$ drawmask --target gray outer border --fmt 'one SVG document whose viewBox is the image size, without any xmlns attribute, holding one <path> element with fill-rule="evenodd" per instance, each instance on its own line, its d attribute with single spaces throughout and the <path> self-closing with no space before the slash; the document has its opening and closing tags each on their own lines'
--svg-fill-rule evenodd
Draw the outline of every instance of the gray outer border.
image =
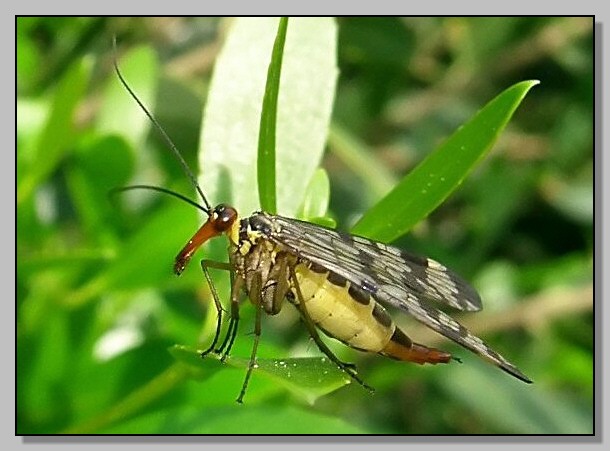
<svg viewBox="0 0 610 451">
<path fill-rule="evenodd" d="M 609 73 L 608 58 L 602 59 L 603 50 L 608 48 L 603 22 L 608 15 L 606 3 L 582 0 L 577 3 L 554 4 L 552 13 L 546 3 L 517 0 L 502 4 L 465 0 L 458 2 L 435 1 L 404 3 L 394 0 L 350 1 L 348 5 L 314 4 L 307 2 L 286 2 L 263 0 L 252 2 L 246 0 L 210 2 L 204 5 L 199 2 L 166 3 L 154 4 L 146 1 L 147 11 L 142 10 L 143 3 L 108 0 L 101 2 L 80 3 L 64 0 L 48 2 L 23 1 L 7 3 L 9 14 L 0 14 L 3 32 L 10 35 L 1 40 L 3 48 L 12 45 L 12 51 L 1 52 L 15 60 L 15 15 L 68 14 L 101 14 L 118 13 L 126 15 L 176 13 L 184 14 L 263 15 L 336 15 L 439 15 L 466 15 L 562 15 L 595 14 L 595 100 L 595 235 L 596 243 L 595 268 L 596 359 L 595 376 L 596 383 L 595 428 L 597 436 L 444 437 L 440 436 L 423 437 L 343 436 L 320 437 L 302 436 L 266 436 L 250 437 L 230 436 L 208 437 L 186 436 L 141 436 L 15 437 L 15 405 L 5 404 L 1 423 L 4 437 L 12 437 L 8 441 L 2 440 L 9 450 L 20 445 L 44 445 L 50 449 L 63 449 L 66 444 L 78 444 L 79 448 L 97 450 L 119 444 L 144 449 L 155 443 L 157 449 L 168 449 L 178 443 L 226 445 L 233 447 L 244 444 L 250 451 L 275 449 L 288 443 L 298 449 L 306 449 L 313 444 L 328 444 L 335 451 L 352 448 L 357 444 L 369 445 L 375 443 L 389 449 L 417 445 L 451 444 L 453 450 L 469 450 L 492 443 L 505 447 L 513 443 L 540 445 L 549 450 L 581 443 L 602 446 L 608 420 L 607 413 L 608 400 L 607 391 L 601 386 L 602 374 L 608 374 L 608 359 L 600 360 L 602 346 L 609 338 L 601 324 L 608 324 L 608 309 L 603 309 L 602 267 L 608 267 L 608 252 L 602 231 L 602 225 L 608 213 L 608 196 L 603 196 L 610 187 L 610 182 L 601 175 L 609 173 L 608 158 L 603 159 L 603 105 L 608 105 L 607 90 L 602 89 L 602 73 Z M 15 298 L 14 294 L 5 298 L 4 308 L 13 310 L 2 316 L 2 342 L 14 344 L 7 347 L 13 355 L 9 357 L 15 362 L 15 305 L 9 301 Z M 1 158 L 8 160 L 1 167 L 4 174 L 0 179 L 7 183 L 0 192 L 5 201 L 2 205 L 9 205 L 8 194 L 15 192 L 15 155 L 4 151 Z M 2 372 L 4 399 L 15 399 L 15 371 Z M 6 286 L 15 289 L 15 266 L 7 261 L 7 253 L 3 253 L 5 265 L 1 273 Z M 2 240 L 7 242 L 3 249 L 14 249 L 14 241 L 10 243 L 8 238 L 15 235 L 16 223 L 13 219 L 5 227 L 13 227 L 12 234 L 2 233 Z M 7 130 L 1 136 L 12 138 L 15 147 L 15 134 Z M 12 84 L 4 80 L 3 89 Z M 12 108 L 7 101 L 2 108 Z M 7 121 L 2 121 L 2 128 L 7 128 Z M 2 98 L 11 99 L 14 92 Z"/>
</svg>

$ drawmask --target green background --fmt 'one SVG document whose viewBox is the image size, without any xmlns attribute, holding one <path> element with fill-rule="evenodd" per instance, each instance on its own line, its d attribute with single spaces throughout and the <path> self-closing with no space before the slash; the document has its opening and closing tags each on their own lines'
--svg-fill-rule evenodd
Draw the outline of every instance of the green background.
<svg viewBox="0 0 610 451">
<path fill-rule="evenodd" d="M 321 397 L 303 397 L 270 377 L 254 374 L 244 405 L 236 405 L 244 370 L 212 364 L 196 368 L 184 364 L 173 345 L 205 346 L 214 321 L 209 293 L 196 263 L 179 279 L 170 272 L 174 257 L 201 221 L 192 207 L 151 193 L 109 199 L 109 189 L 131 183 L 152 183 L 189 193 L 192 188 L 143 115 L 118 83 L 112 69 L 112 36 L 117 35 L 120 55 L 131 54 L 121 67 L 145 104 L 150 107 L 192 167 L 197 167 L 199 130 L 214 63 L 231 21 L 214 18 L 18 18 L 17 23 L 17 433 L 218 433 L 587 434 L 593 432 L 593 304 L 592 300 L 593 222 L 593 81 L 592 20 L 585 18 L 355 18 L 338 20 L 338 81 L 327 149 L 322 163 L 330 181 L 330 214 L 345 231 L 408 172 L 491 99 L 516 82 L 532 79 L 542 82 L 529 93 L 487 158 L 437 210 L 394 244 L 445 263 L 471 281 L 483 297 L 484 311 L 458 317 L 534 380 L 534 385 L 524 385 L 404 317 L 397 320 L 416 341 L 451 351 L 465 362 L 441 367 L 420 367 L 332 345 L 339 358 L 357 363 L 360 375 L 377 390 L 374 396 L 353 383 Z M 318 353 L 289 304 L 278 317 L 265 318 L 260 356 L 279 359 Z M 244 302 L 242 326 L 232 355 L 246 358 L 251 350 L 252 308 Z M 227 279 L 218 273 L 219 288 L 226 291 Z M 222 254 L 222 243 L 209 253 Z"/>
</svg>

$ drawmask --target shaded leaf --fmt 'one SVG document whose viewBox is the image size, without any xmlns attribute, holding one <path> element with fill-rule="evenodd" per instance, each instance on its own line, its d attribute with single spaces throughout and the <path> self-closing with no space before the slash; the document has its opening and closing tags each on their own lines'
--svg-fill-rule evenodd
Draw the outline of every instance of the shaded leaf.
<svg viewBox="0 0 610 451">
<path fill-rule="evenodd" d="M 445 390 L 465 405 L 478 417 L 498 428 L 500 432 L 523 434 L 591 434 L 593 430 L 590 406 L 581 405 L 557 393 L 550 391 L 542 384 L 535 383 L 527 386 L 517 381 L 507 378 L 498 377 L 493 368 L 485 367 L 481 362 L 470 362 L 466 365 L 461 365 L 453 370 L 454 378 L 439 378 L 439 382 Z"/>
<path fill-rule="evenodd" d="M 31 196 L 38 185 L 55 170 L 76 135 L 73 122 L 76 107 L 84 93 L 90 70 L 90 65 L 80 60 L 67 70 L 65 75 L 59 82 L 54 94 L 44 126 L 32 149 L 28 149 L 27 158 L 19 158 L 19 162 L 27 165 L 17 169 L 20 176 L 17 181 L 17 205 L 21 204 Z"/>
<path fill-rule="evenodd" d="M 105 433 L 122 434 L 130 434 L 137 433 L 141 434 L 163 432 L 167 434 L 320 434 L 357 434 L 370 433 L 337 418 L 301 408 L 282 405 L 260 406 L 236 405 L 232 406 L 218 407 L 208 410 L 195 407 L 181 407 L 154 412 L 117 425 L 104 431 Z"/>
</svg>

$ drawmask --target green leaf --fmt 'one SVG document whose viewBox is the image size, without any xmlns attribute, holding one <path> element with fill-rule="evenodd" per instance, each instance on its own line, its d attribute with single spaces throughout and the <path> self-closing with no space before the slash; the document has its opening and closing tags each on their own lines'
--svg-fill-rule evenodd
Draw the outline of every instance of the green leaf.
<svg viewBox="0 0 610 451">
<path fill-rule="evenodd" d="M 352 229 L 353 233 L 385 242 L 390 242 L 407 233 L 417 222 L 424 218 L 448 197 L 489 151 L 527 93 L 539 81 L 525 81 L 516 84 L 506 90 L 490 102 L 468 122 L 457 130 L 451 137 L 399 182 L 395 188 L 364 215 Z"/>
<path fill-rule="evenodd" d="M 80 145 L 75 154 L 77 164 L 66 175 L 66 182 L 76 210 L 84 230 L 91 235 L 101 239 L 107 246 L 114 245 L 114 240 L 109 237 L 114 234 L 109 230 L 109 224 L 116 215 L 116 206 L 108 201 L 108 192 L 113 188 L 126 184 L 132 171 L 134 164 L 132 150 L 126 141 L 115 135 L 94 135 L 92 139 L 87 140 Z"/>
<path fill-rule="evenodd" d="M 71 67 L 67 71 L 55 90 L 46 121 L 38 140 L 33 143 L 34 147 L 27 152 L 27 158 L 20 158 L 19 162 L 24 164 L 17 170 L 22 176 L 18 178 L 17 189 L 17 204 L 20 205 L 32 195 L 37 186 L 41 183 L 54 171 L 75 138 L 76 134 L 73 123 L 73 119 L 76 107 L 84 94 L 90 71 L 90 65 L 83 61 L 78 61 Z"/>
<path fill-rule="evenodd" d="M 493 425 L 501 432 L 508 432 L 520 434 L 591 434 L 593 430 L 590 407 L 574 402 L 570 397 L 549 391 L 543 384 L 534 383 L 528 386 L 510 378 L 498 377 L 497 370 L 480 362 L 468 360 L 468 364 L 458 365 L 453 372 L 454 376 L 450 379 L 439 377 L 439 382 L 446 392 L 465 405 L 468 411 Z"/>
<path fill-rule="evenodd" d="M 213 203 L 229 202 L 244 215 L 260 209 L 257 179 L 257 149 L 263 99 L 272 47 L 278 26 L 278 18 L 239 18 L 234 20 L 222 50 L 217 59 L 203 118 L 199 155 L 202 174 L 199 181 Z M 277 206 L 279 214 L 295 216 L 303 198 L 309 180 L 320 163 L 328 131 L 337 75 L 336 58 L 336 26 L 332 18 L 296 18 L 290 20 L 290 30 L 287 34 L 282 63 L 276 132 Z"/>
<path fill-rule="evenodd" d="M 257 358 L 256 362 L 257 366 L 253 371 L 253 377 L 263 376 L 270 379 L 279 384 L 289 391 L 311 404 L 318 398 L 336 390 L 350 383 L 350 377 L 338 369 L 336 365 L 324 357 L 312 358 L 266 359 Z M 211 353 L 204 358 L 200 356 L 200 351 L 185 346 L 177 345 L 170 349 L 171 354 L 178 360 L 191 366 L 202 370 L 202 374 L 208 375 L 226 369 L 226 365 L 247 370 L 249 363 L 249 359 L 234 357 L 229 357 L 222 363 L 218 355 Z M 241 388 L 236 387 L 236 395 Z"/>
<path fill-rule="evenodd" d="M 379 198 L 385 195 L 395 186 L 397 181 L 395 176 L 374 154 L 371 149 L 367 146 L 356 136 L 335 122 L 331 126 L 329 137 L 329 145 L 333 154 L 340 158 L 343 163 L 365 183 L 365 187 L 364 192 L 370 192 L 375 198 Z"/>
<path fill-rule="evenodd" d="M 150 121 L 137 103 L 132 99 L 113 72 L 108 82 L 103 98 L 98 117 L 98 127 L 101 132 L 116 134 L 128 140 L 136 151 L 144 148 L 143 143 L 150 126 Z M 155 99 L 159 74 L 159 64 L 154 50 L 149 47 L 138 47 L 130 51 L 122 57 L 118 63 L 122 74 L 130 87 L 136 94 L 140 100 L 150 111 L 154 111 Z M 146 158 L 145 150 L 142 150 L 138 158 Z"/>
<path fill-rule="evenodd" d="M 64 301 L 67 305 L 76 306 L 86 303 L 110 289 L 133 289 L 159 285 L 161 281 L 173 278 L 172 261 L 167 260 L 167 255 L 175 255 L 184 243 L 184 237 L 190 236 L 197 226 L 196 212 L 190 207 L 181 203 L 174 202 L 170 199 L 166 207 L 161 209 L 125 243 L 108 267 L 77 290 L 73 291 Z"/>
<path fill-rule="evenodd" d="M 261 115 L 258 148 L 257 169 L 259 192 L 259 197 L 262 209 L 274 214 L 277 212 L 276 197 L 276 132 L 277 108 L 282 61 L 288 23 L 288 18 L 280 18 L 276 39 L 274 43 L 271 61 L 269 65 L 266 85 Z"/>
<path fill-rule="evenodd" d="M 330 182 L 327 172 L 322 168 L 318 168 L 315 172 L 308 185 L 306 190 L 304 199 L 298 217 L 308 221 L 312 218 L 322 218 L 327 214 L 330 197 Z"/>
<path fill-rule="evenodd" d="M 103 431 L 103 433 L 118 434 L 155 434 L 161 431 L 165 434 L 313 434 L 364 434 L 370 432 L 350 424 L 339 418 L 298 407 L 283 405 L 262 405 L 252 406 L 246 405 L 223 406 L 210 409 L 203 409 L 197 406 L 184 406 L 156 411 L 121 423 Z"/>
</svg>

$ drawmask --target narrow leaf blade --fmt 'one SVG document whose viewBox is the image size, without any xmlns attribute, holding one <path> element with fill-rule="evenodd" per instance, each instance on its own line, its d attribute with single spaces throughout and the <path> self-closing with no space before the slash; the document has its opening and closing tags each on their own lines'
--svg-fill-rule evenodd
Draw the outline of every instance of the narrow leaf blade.
<svg viewBox="0 0 610 451">
<path fill-rule="evenodd" d="M 491 101 L 468 122 L 454 133 L 451 137 L 399 182 L 397 186 L 365 214 L 352 229 L 353 233 L 385 242 L 390 242 L 405 234 L 418 222 L 424 218 L 446 199 L 462 182 L 478 163 L 489 151 L 527 93 L 539 81 L 523 81 L 507 89 Z"/>
<path fill-rule="evenodd" d="M 273 214 L 277 213 L 276 188 L 276 129 L 278 97 L 280 85 L 280 78 L 284 48 L 288 23 L 288 17 L 280 19 L 277 33 L 269 66 L 260 123 L 258 147 L 257 170 L 260 204 L 263 209 Z"/>
<path fill-rule="evenodd" d="M 231 203 L 243 215 L 261 208 L 258 193 L 257 170 L 257 151 L 262 103 L 272 47 L 278 26 L 278 18 L 239 18 L 234 20 L 216 64 L 205 109 L 200 144 L 200 166 L 202 173 L 199 181 L 213 203 L 224 202 Z M 303 198 L 306 187 L 313 173 L 320 163 L 328 132 L 338 70 L 336 66 L 336 24 L 332 18 L 291 18 L 283 55 L 276 127 L 276 163 L 277 211 L 284 215 L 295 216 Z"/>
</svg>

